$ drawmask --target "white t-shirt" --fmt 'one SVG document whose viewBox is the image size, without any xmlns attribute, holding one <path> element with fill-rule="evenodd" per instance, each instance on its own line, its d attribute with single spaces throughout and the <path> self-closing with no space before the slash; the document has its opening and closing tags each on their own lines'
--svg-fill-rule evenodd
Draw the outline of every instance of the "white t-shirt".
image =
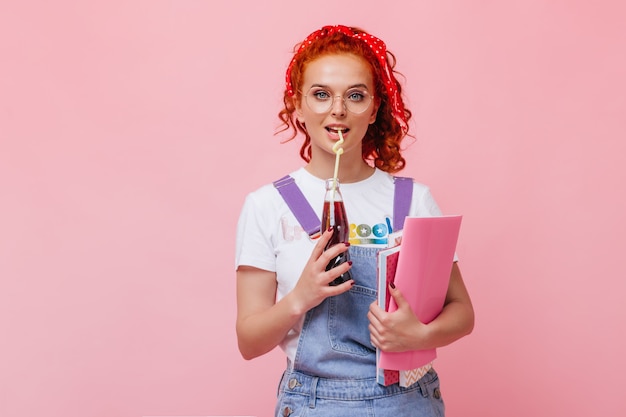
<svg viewBox="0 0 626 417">
<path fill-rule="evenodd" d="M 249 194 L 244 203 L 239 220 L 237 231 L 235 264 L 251 266 L 276 273 L 277 285 L 277 302 L 293 289 L 310 256 L 315 243 L 301 227 L 282 197 L 271 183 Z M 393 220 L 394 179 L 391 175 L 383 171 L 376 169 L 373 175 L 363 181 L 339 185 L 350 226 L 350 241 L 351 245 L 387 246 L 387 239 Z M 291 175 L 309 203 L 321 219 L 325 190 L 325 180 L 315 177 L 302 167 Z M 428 217 L 442 215 L 427 186 L 415 182 L 409 215 L 413 216 Z M 299 334 L 302 324 L 301 320 L 279 345 L 293 362 Z"/>
</svg>

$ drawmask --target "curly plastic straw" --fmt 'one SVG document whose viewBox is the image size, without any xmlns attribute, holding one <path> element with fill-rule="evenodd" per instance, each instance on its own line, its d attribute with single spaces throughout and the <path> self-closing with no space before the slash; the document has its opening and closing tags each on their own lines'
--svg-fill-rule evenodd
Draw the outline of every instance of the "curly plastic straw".
<svg viewBox="0 0 626 417">
<path fill-rule="evenodd" d="M 335 191 L 337 186 L 338 178 L 338 169 L 339 165 L 340 155 L 343 154 L 344 150 L 341 146 L 344 142 L 343 134 L 342 133 L 342 129 L 339 129 L 338 132 L 339 136 L 339 140 L 333 145 L 332 149 L 336 156 L 334 169 L 333 184 L 333 191 Z M 334 192 L 333 195 L 334 197 Z"/>
</svg>

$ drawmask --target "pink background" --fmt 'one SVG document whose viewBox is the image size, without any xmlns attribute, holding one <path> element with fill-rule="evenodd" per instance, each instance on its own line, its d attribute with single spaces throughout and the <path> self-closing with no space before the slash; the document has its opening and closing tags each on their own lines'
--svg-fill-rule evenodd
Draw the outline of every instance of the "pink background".
<svg viewBox="0 0 626 417">
<path fill-rule="evenodd" d="M 429 184 L 445 212 L 465 215 L 458 251 L 478 317 L 473 335 L 439 351 L 438 365 L 449 416 L 622 416 L 626 413 L 624 341 L 626 281 L 622 263 L 625 245 L 626 36 L 623 1 L 319 1 L 314 4 L 282 0 L 254 1 L 5 1 L 0 11 L 0 416 L 271 415 L 283 359 L 279 350 L 249 363 L 239 358 L 234 331 L 235 306 L 233 257 L 235 224 L 245 193 L 299 166 L 298 143 L 279 144 L 281 137 L 274 137 L 285 69 L 293 44 L 323 24 L 356 24 L 383 38 L 399 60 L 417 141 L 407 149 L 408 168 L 403 172 Z"/>
</svg>

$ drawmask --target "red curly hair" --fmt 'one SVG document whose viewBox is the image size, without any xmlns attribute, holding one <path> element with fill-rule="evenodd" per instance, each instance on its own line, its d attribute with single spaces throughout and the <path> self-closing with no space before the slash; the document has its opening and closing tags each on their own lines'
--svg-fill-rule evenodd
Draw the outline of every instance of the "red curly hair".
<svg viewBox="0 0 626 417">
<path fill-rule="evenodd" d="M 318 38 L 297 53 L 294 58 L 291 69 L 291 84 L 294 88 L 295 95 L 291 96 L 286 88 L 283 99 L 284 107 L 278 114 L 283 126 L 278 133 L 291 129 L 293 134 L 286 141 L 294 140 L 299 130 L 305 135 L 305 139 L 300 150 L 300 156 L 308 163 L 311 158 L 311 142 L 310 137 L 304 125 L 298 121 L 294 114 L 296 109 L 295 103 L 302 99 L 301 87 L 303 83 L 304 73 L 308 64 L 321 56 L 339 54 L 352 54 L 363 58 L 370 66 L 375 85 L 375 90 L 374 94 L 379 104 L 376 121 L 369 126 L 362 143 L 362 155 L 364 160 L 369 161 L 377 168 L 390 173 L 394 173 L 404 168 L 406 162 L 401 153 L 400 143 L 407 134 L 393 116 L 386 87 L 382 80 L 382 69 L 372 49 L 363 41 L 340 32 L 336 32 Z M 386 57 L 388 67 L 394 74 L 398 74 L 394 69 L 396 62 L 395 56 L 387 50 Z M 405 121 L 411 118 L 411 111 L 404 108 Z M 350 28 L 355 34 L 367 32 L 355 27 Z M 401 94 L 401 85 L 395 80 L 398 94 Z M 294 47 L 294 53 L 299 50 L 300 44 Z"/>
</svg>

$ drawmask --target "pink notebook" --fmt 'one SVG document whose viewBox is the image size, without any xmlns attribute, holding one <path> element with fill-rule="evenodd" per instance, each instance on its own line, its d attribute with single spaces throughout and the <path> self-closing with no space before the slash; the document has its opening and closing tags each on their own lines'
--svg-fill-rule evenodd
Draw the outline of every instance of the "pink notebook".
<svg viewBox="0 0 626 417">
<path fill-rule="evenodd" d="M 399 255 L 394 279 L 394 284 L 402 293 L 419 319 L 426 324 L 432 321 L 442 310 L 449 282 L 462 216 L 453 216 L 425 217 L 406 217 L 403 229 Z M 386 370 L 410 370 L 421 367 L 433 361 L 436 357 L 436 349 L 402 352 L 380 352 L 378 360 L 378 366 Z M 388 311 L 395 311 L 397 307 L 392 297 L 389 301 Z"/>
<path fill-rule="evenodd" d="M 394 279 L 400 252 L 399 251 L 400 247 L 397 241 L 394 246 L 389 248 L 383 249 L 378 252 L 378 263 L 377 267 L 378 279 L 378 305 L 388 311 L 390 299 L 390 294 L 387 287 Z M 380 355 L 381 351 L 378 348 L 376 353 L 377 373 L 377 380 L 379 384 L 386 386 L 400 382 L 400 372 L 397 370 L 388 370 L 380 367 Z"/>
</svg>

